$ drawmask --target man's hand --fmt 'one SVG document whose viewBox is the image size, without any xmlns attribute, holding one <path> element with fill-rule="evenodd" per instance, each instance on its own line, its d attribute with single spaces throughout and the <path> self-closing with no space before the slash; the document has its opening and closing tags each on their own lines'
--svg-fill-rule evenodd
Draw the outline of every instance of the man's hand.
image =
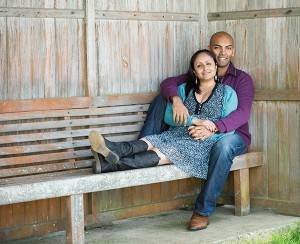
<svg viewBox="0 0 300 244">
<path fill-rule="evenodd" d="M 212 121 L 208 120 L 204 120 L 202 123 L 203 126 L 207 128 L 205 129 L 207 129 L 212 132 L 216 132 L 217 131 L 217 127 L 216 126 Z"/>
<path fill-rule="evenodd" d="M 180 97 L 179 96 L 175 96 L 172 98 L 173 104 L 173 118 L 174 122 L 180 125 L 183 125 L 187 123 L 187 119 L 189 115 L 187 108 L 184 105 Z"/>
<path fill-rule="evenodd" d="M 217 131 L 217 127 L 216 126 L 212 121 L 208 120 L 202 120 L 197 118 L 193 118 L 192 123 L 194 124 L 192 125 L 199 126 L 203 126 L 208 130 L 212 132 L 216 132 Z"/>
<path fill-rule="evenodd" d="M 212 132 L 209 130 L 204 126 L 200 125 L 201 126 L 191 126 L 188 128 L 189 132 L 189 135 L 194 138 L 192 139 L 199 140 L 204 140 L 208 138 L 214 134 L 214 132 Z"/>
</svg>

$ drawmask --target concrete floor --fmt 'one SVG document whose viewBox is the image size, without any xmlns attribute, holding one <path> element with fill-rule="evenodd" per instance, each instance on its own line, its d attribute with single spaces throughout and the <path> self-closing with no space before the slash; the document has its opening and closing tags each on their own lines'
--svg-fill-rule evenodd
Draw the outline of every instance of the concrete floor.
<svg viewBox="0 0 300 244">
<path fill-rule="evenodd" d="M 274 213 L 267 210 L 252 210 L 251 215 L 240 217 L 233 215 L 234 208 L 230 206 L 224 206 L 218 207 L 216 212 L 210 219 L 210 225 L 206 230 L 191 232 L 186 230 L 185 226 L 191 215 L 191 211 L 182 210 L 178 210 L 162 213 L 157 215 L 141 217 L 118 221 L 114 221 L 113 225 L 86 231 L 85 238 L 85 243 L 114 243 L 119 244 L 124 243 L 137 244 L 176 243 L 180 244 L 185 243 L 241 243 L 241 240 L 250 239 L 267 235 L 271 232 L 275 232 L 293 224 L 298 221 L 300 221 L 300 217 L 287 216 Z M 42 238 L 33 238 L 19 241 L 7 242 L 18 244 L 22 243 L 27 244 L 35 244 L 39 243 L 48 244 L 56 243 L 54 244 L 65 243 L 65 232 L 58 232 Z"/>
</svg>

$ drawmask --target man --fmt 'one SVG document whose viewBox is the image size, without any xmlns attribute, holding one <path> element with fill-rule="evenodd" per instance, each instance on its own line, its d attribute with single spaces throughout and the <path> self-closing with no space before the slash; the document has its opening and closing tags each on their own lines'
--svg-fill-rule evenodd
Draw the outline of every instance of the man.
<svg viewBox="0 0 300 244">
<path fill-rule="evenodd" d="M 234 45 L 234 41 L 231 35 L 225 32 L 218 32 L 213 34 L 210 40 L 209 49 L 215 54 L 218 65 L 218 73 L 219 81 L 230 86 L 236 91 L 238 98 L 238 108 L 227 117 L 216 122 L 206 121 L 205 124 L 192 126 L 189 130 L 190 135 L 194 138 L 204 140 L 214 133 L 235 131 L 235 134 L 226 135 L 215 144 L 211 150 L 207 180 L 206 180 L 196 201 L 193 214 L 188 226 L 188 230 L 198 230 L 205 229 L 209 223 L 209 216 L 214 212 L 217 199 L 223 189 L 224 185 L 229 173 L 234 157 L 246 152 L 247 148 L 251 141 L 248 124 L 254 93 L 254 88 L 252 78 L 246 73 L 234 67 L 231 60 L 235 53 Z M 177 86 L 185 82 L 187 75 L 179 75 L 181 76 L 169 78 L 163 81 L 161 85 L 161 91 L 162 95 L 156 99 L 149 110 L 149 114 L 146 121 L 140 136 L 145 136 L 145 133 L 160 133 L 159 129 L 164 129 L 162 125 L 157 125 L 157 116 L 163 118 L 164 109 L 161 105 L 163 102 L 162 96 L 172 102 L 174 120 L 179 123 L 184 123 L 187 117 L 188 112 L 178 95 L 177 90 Z M 153 130 L 154 117 L 156 117 L 156 126 Z"/>
</svg>

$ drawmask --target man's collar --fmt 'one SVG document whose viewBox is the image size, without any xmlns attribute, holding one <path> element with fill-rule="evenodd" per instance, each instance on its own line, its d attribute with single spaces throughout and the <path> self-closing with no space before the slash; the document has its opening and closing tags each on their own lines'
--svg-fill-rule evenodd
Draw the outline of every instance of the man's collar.
<svg viewBox="0 0 300 244">
<path fill-rule="evenodd" d="M 237 70 L 232 63 L 233 62 L 230 62 L 227 73 L 228 74 L 233 76 L 237 76 Z"/>
</svg>

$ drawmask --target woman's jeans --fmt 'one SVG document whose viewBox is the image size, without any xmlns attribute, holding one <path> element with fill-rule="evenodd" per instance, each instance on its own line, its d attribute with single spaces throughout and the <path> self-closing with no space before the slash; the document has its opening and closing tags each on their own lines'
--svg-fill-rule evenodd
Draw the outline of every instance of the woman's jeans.
<svg viewBox="0 0 300 244">
<path fill-rule="evenodd" d="M 202 187 L 201 191 L 196 200 L 194 211 L 202 215 L 207 216 L 211 215 L 214 211 L 216 206 L 216 202 L 218 197 L 222 191 L 226 180 L 230 171 L 231 166 L 233 162 L 233 158 L 246 152 L 247 151 L 247 147 L 243 140 L 237 133 L 227 135 L 220 139 L 213 147 L 211 151 L 210 156 L 208 175 L 207 179 Z M 139 138 L 149 135 L 158 134 L 162 132 L 168 128 L 164 121 L 164 117 L 167 101 L 159 94 L 150 105 L 145 123 L 140 133 Z"/>
</svg>

